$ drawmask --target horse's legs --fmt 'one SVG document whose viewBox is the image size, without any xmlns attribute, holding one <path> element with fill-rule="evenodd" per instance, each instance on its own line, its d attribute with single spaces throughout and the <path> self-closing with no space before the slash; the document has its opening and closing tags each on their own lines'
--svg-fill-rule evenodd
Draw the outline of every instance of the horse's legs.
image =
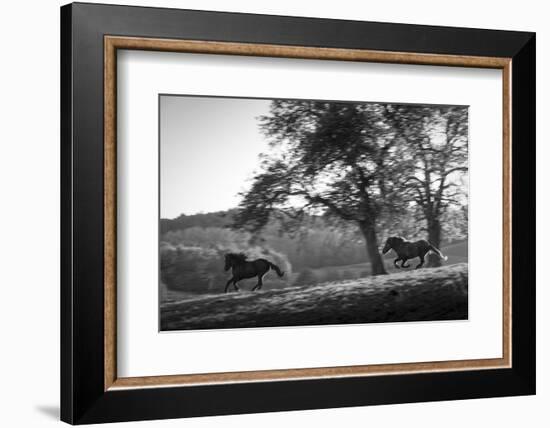
<svg viewBox="0 0 550 428">
<path fill-rule="evenodd" d="M 258 290 L 260 290 L 263 286 L 263 277 L 265 274 L 259 276 L 259 280 L 257 286 L 258 286 Z"/>
<path fill-rule="evenodd" d="M 417 269 L 418 269 L 422 267 L 425 261 L 424 256 L 425 258 L 425 254 L 421 254 L 419 255 L 420 261 L 420 263 L 414 268 Z"/>
<path fill-rule="evenodd" d="M 258 283 L 253 287 L 252 291 L 258 290 L 262 288 L 263 284 L 263 276 L 266 274 L 264 273 L 260 275 L 258 275 Z"/>
<path fill-rule="evenodd" d="M 397 257 L 394 261 L 394 265 L 396 268 L 400 268 L 397 263 L 397 262 L 401 260 L 402 259 L 398 257 L 398 259 Z"/>
<path fill-rule="evenodd" d="M 237 285 L 238 280 L 234 280 L 233 283 L 233 285 L 235 289 L 235 291 L 240 291 L 240 289 Z"/>
<path fill-rule="evenodd" d="M 411 266 L 409 264 L 405 264 L 407 260 L 407 258 L 403 258 L 402 260 L 401 267 L 403 268 L 407 268 Z"/>
<path fill-rule="evenodd" d="M 227 281 L 225 288 L 224 293 L 227 293 L 228 292 L 228 288 L 230 284 L 234 281 L 234 278 L 233 277 Z"/>
</svg>

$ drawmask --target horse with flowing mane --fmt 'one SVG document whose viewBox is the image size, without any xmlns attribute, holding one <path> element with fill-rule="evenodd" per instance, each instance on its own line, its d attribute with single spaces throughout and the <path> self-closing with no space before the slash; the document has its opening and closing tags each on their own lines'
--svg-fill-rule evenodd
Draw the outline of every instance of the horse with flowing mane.
<svg viewBox="0 0 550 428">
<path fill-rule="evenodd" d="M 242 279 L 258 277 L 258 282 L 251 291 L 259 290 L 263 285 L 263 276 L 271 269 L 275 270 L 275 271 L 279 277 L 283 277 L 284 274 L 278 266 L 265 259 L 257 259 L 252 261 L 248 261 L 246 255 L 242 253 L 229 253 L 225 255 L 225 272 L 232 268 L 232 276 L 226 284 L 224 293 L 227 293 L 231 282 L 236 291 L 240 290 L 236 283 Z"/>
<path fill-rule="evenodd" d="M 385 255 L 391 248 L 395 251 L 398 257 L 394 261 L 394 266 L 397 268 L 407 268 L 411 266 L 405 264 L 408 259 L 419 257 L 420 263 L 416 266 L 416 270 L 424 265 L 424 259 L 426 254 L 431 251 L 438 255 L 443 260 L 447 260 L 447 257 L 442 254 L 441 251 L 427 241 L 423 240 L 412 242 L 396 236 L 388 238 L 382 251 Z M 397 261 L 401 261 L 401 266 L 398 266 Z"/>
</svg>

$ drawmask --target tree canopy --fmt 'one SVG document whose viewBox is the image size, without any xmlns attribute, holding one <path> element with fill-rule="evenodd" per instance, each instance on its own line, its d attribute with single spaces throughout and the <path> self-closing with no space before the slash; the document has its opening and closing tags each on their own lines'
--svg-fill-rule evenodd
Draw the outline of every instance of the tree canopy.
<svg viewBox="0 0 550 428">
<path fill-rule="evenodd" d="M 448 206 L 455 202 L 462 187 L 457 185 L 452 175 L 467 170 L 467 109 L 394 104 L 282 100 L 273 100 L 269 114 L 260 118 L 260 127 L 270 142 L 270 152 L 262 155 L 260 171 L 255 175 L 248 191 L 244 193 L 235 218 L 234 226 L 258 232 L 274 216 L 300 221 L 307 212 L 356 223 L 365 238 L 367 250 L 374 274 L 386 272 L 379 252 L 378 231 L 385 219 L 392 217 L 410 216 L 412 211 L 422 213 L 428 223 L 432 219 L 440 219 Z"/>
</svg>

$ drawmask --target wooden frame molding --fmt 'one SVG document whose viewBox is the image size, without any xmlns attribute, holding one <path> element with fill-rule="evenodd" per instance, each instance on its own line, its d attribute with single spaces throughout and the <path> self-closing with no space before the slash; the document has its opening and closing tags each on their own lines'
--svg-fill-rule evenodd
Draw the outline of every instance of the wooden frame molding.
<svg viewBox="0 0 550 428">
<path fill-rule="evenodd" d="M 429 54 L 276 45 L 240 43 L 105 36 L 104 41 L 104 390 L 131 388 L 204 385 L 209 384 L 319 378 L 352 377 L 386 374 L 390 375 L 410 373 L 506 368 L 512 367 L 512 323 L 511 314 L 512 276 L 511 253 L 512 167 L 511 163 L 512 63 L 510 58 Z M 470 67 L 502 69 L 503 86 L 503 313 L 502 333 L 503 337 L 502 358 L 394 364 L 236 372 L 121 378 L 117 378 L 116 355 L 116 226 L 117 222 L 116 215 L 116 111 L 117 49 L 122 49 L 195 53 L 352 61 Z"/>
</svg>

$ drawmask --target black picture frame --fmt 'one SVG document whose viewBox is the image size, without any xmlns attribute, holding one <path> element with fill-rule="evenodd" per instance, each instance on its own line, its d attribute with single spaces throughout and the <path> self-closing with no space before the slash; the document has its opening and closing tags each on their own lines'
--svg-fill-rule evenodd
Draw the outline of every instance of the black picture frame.
<svg viewBox="0 0 550 428">
<path fill-rule="evenodd" d="M 245 14 L 77 3 L 61 7 L 61 420 L 76 424 L 339 407 L 535 394 L 535 37 L 534 33 Z M 356 49 L 434 54 L 503 57 L 512 59 L 512 314 L 512 368 L 443 372 L 208 385 L 175 387 L 104 390 L 104 144 L 104 35 Z"/>
</svg>

